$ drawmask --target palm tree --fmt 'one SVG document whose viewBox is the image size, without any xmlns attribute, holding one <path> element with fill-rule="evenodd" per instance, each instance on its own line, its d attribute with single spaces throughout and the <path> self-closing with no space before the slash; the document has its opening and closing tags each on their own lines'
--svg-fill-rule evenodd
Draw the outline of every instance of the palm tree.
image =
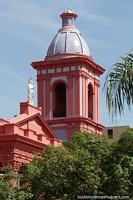
<svg viewBox="0 0 133 200">
<path fill-rule="evenodd" d="M 109 72 L 106 78 L 104 85 L 103 90 L 105 93 L 106 97 L 106 101 L 109 113 L 112 115 L 112 119 L 117 116 L 118 113 L 121 117 L 121 115 L 124 111 L 124 107 L 125 103 L 126 103 L 130 111 L 132 104 L 133 106 L 133 50 L 130 51 L 130 52 L 125 55 L 125 56 L 120 58 L 120 61 L 117 62 Z"/>
</svg>

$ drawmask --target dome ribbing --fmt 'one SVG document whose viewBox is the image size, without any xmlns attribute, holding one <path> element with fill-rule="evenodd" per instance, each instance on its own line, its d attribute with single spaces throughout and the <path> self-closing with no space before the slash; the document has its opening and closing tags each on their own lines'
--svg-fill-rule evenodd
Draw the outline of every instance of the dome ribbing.
<svg viewBox="0 0 133 200">
<path fill-rule="evenodd" d="M 66 53 L 73 54 L 82 54 L 90 56 L 90 52 L 87 44 L 83 38 L 79 31 L 75 26 L 74 24 L 76 17 L 77 19 L 77 14 L 75 14 L 73 10 L 69 9 L 65 10 L 60 16 L 62 19 L 62 28 L 58 30 L 58 32 L 57 34 L 52 41 L 49 47 L 47 52 L 47 56 L 50 56 L 52 60 L 52 54 L 54 57 L 54 59 L 56 59 L 55 56 L 57 54 L 63 54 L 62 57 L 64 57 L 64 54 L 68 54 Z"/>
</svg>

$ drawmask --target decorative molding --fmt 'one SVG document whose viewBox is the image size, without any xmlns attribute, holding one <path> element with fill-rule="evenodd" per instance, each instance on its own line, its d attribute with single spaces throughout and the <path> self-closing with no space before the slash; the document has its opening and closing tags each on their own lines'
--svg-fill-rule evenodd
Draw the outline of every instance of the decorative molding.
<svg viewBox="0 0 133 200">
<path fill-rule="evenodd" d="M 76 66 L 71 66 L 71 71 L 75 71 L 76 70 Z"/>
<path fill-rule="evenodd" d="M 80 103 L 79 101 L 80 105 L 80 116 L 82 116 L 83 106 L 82 107 L 83 101 L 82 103 L 83 94 L 83 90 L 82 85 L 83 87 L 83 81 L 82 83 L 83 79 L 82 76 L 79 77 L 80 81 L 80 86 L 79 90 L 80 88 L 79 95 Z"/>
<path fill-rule="evenodd" d="M 77 70 L 80 70 L 80 66 L 79 67 L 78 65 Z"/>
<path fill-rule="evenodd" d="M 61 71 L 61 68 L 57 68 L 56 71 L 58 73 L 62 72 Z"/>
<path fill-rule="evenodd" d="M 69 67 L 64 67 L 63 70 L 63 72 L 68 72 L 69 71 Z"/>
<path fill-rule="evenodd" d="M 42 70 L 42 74 L 46 74 L 47 72 L 47 70 Z"/>
<path fill-rule="evenodd" d="M 93 73 L 92 71 L 88 70 L 88 68 L 87 68 L 83 66 L 82 65 L 82 70 L 87 73 L 92 77 L 97 79 L 100 80 L 99 76 Z"/>
<path fill-rule="evenodd" d="M 52 77 L 50 82 L 51 86 L 55 81 L 59 80 L 63 80 L 66 84 L 67 82 L 67 77 L 65 76 L 59 76 L 57 77 Z"/>
<path fill-rule="evenodd" d="M 91 84 L 93 85 L 94 88 L 94 82 L 92 80 L 88 79 L 88 85 Z"/>
<path fill-rule="evenodd" d="M 96 127 L 90 125 L 89 128 L 93 130 L 96 130 Z"/>
<path fill-rule="evenodd" d="M 72 97 L 73 99 L 72 98 L 73 102 L 72 101 L 73 109 L 73 115 L 75 115 L 75 78 L 74 76 L 72 82 L 73 80 L 73 92 Z"/>
<path fill-rule="evenodd" d="M 48 74 L 53 74 L 55 71 L 55 69 L 48 69 Z"/>
<path fill-rule="evenodd" d="M 44 119 L 46 116 L 46 90 L 45 79 L 43 82 L 43 93 L 44 107 Z"/>
<path fill-rule="evenodd" d="M 66 118 L 68 115 L 68 89 L 66 89 Z"/>
<path fill-rule="evenodd" d="M 67 124 L 65 123 L 61 123 L 63 124 L 53 124 L 49 126 L 51 127 L 58 127 L 67 126 Z"/>
<path fill-rule="evenodd" d="M 86 67 L 82 66 L 82 70 L 88 73 L 88 71 Z"/>
<path fill-rule="evenodd" d="M 50 91 L 50 121 L 53 117 L 52 112 L 53 114 L 52 109 L 52 91 Z"/>
</svg>

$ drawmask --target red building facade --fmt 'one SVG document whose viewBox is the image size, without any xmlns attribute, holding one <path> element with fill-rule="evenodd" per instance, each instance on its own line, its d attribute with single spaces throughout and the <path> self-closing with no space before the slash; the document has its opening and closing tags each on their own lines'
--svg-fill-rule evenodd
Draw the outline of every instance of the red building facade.
<svg viewBox="0 0 133 200">
<path fill-rule="evenodd" d="M 51 145 L 56 146 L 61 145 L 61 142 L 53 132 L 52 130 L 47 123 L 43 118 L 41 109 L 31 105 L 27 102 L 22 102 L 24 103 L 20 103 L 20 115 L 17 116 L 7 121 L 7 120 L 0 119 L 0 166 L 4 166 L 9 164 L 13 166 L 15 171 L 17 171 L 22 164 L 31 162 L 35 154 L 35 152 L 41 152 L 45 149 L 46 145 Z"/>
</svg>

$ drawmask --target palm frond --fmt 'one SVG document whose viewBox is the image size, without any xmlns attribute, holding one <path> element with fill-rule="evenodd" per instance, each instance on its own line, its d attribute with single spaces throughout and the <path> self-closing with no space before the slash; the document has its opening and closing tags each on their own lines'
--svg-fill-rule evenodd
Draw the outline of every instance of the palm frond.
<svg viewBox="0 0 133 200">
<path fill-rule="evenodd" d="M 113 69 L 111 69 L 106 77 L 105 84 L 104 82 L 103 90 L 105 93 L 107 106 L 108 108 L 109 114 L 111 114 L 113 120 L 119 113 L 120 117 L 124 112 L 124 104 L 126 103 L 129 109 L 131 109 L 131 107 L 133 104 L 133 50 L 130 51 L 130 52 L 126 54 L 126 56 L 120 58 L 120 61 L 115 64 L 114 63 Z"/>
</svg>

